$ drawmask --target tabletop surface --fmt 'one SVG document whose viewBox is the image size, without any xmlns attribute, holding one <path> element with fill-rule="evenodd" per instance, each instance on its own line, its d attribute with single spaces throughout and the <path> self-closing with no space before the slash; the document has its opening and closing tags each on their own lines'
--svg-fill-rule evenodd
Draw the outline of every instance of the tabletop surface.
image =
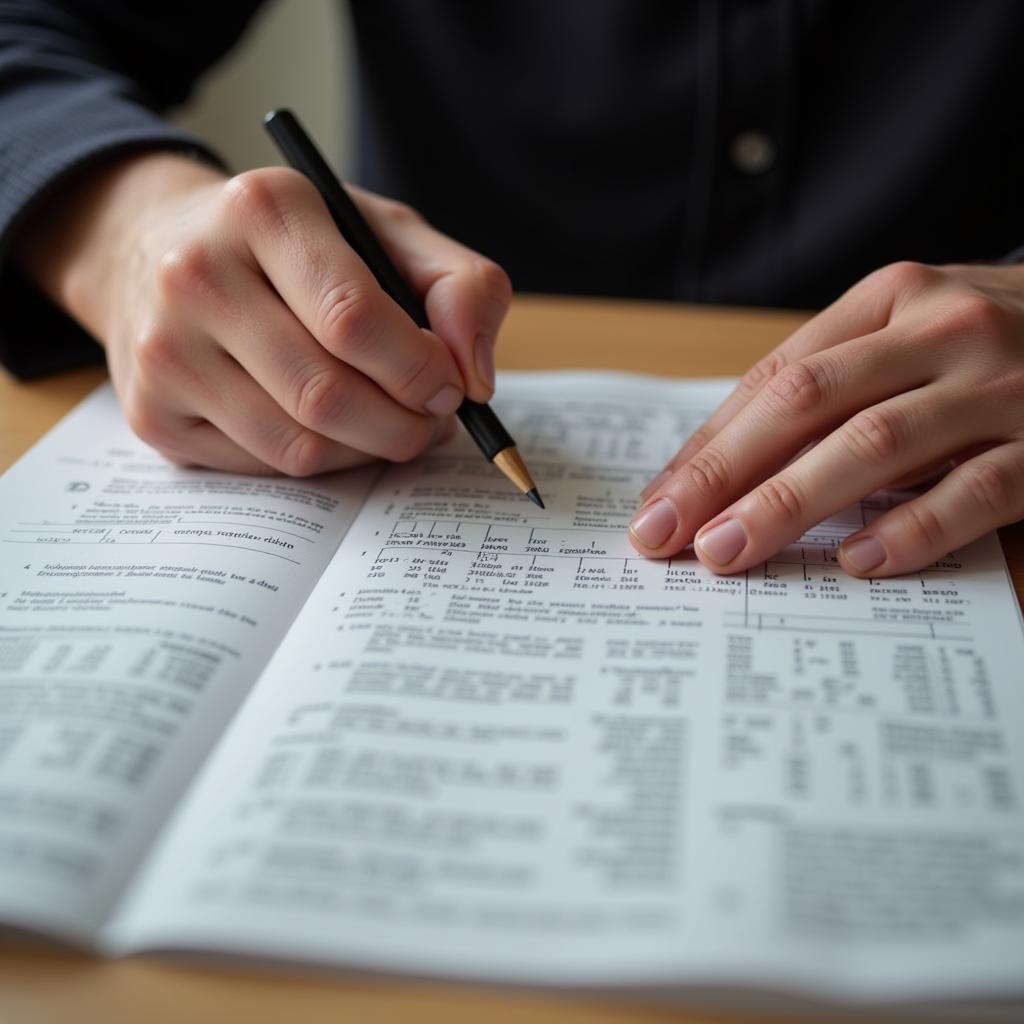
<svg viewBox="0 0 1024 1024">
<path fill-rule="evenodd" d="M 7 1024 L 75 1020 L 76 1024 L 173 1021 L 262 1022 L 289 1020 L 310 1024 L 343 1021 L 364 1024 L 528 1024 L 653 1024 L 670 1021 L 687 1024 L 751 1020 L 662 1007 L 629 1005 L 599 996 L 559 995 L 375 978 L 356 974 L 330 977 L 248 971 L 140 957 L 105 963 L 71 952 L 9 945 L 0 950 L 0 1020 Z M 522 297 L 515 302 L 499 341 L 498 366 L 505 369 L 605 368 L 678 376 L 736 376 L 803 322 L 808 314 L 586 300 Z M 0 373 L 0 470 L 8 466 L 106 375 L 95 367 L 29 383 L 16 383 Z M 1024 524 L 999 531 L 1019 599 L 1024 601 Z"/>
</svg>

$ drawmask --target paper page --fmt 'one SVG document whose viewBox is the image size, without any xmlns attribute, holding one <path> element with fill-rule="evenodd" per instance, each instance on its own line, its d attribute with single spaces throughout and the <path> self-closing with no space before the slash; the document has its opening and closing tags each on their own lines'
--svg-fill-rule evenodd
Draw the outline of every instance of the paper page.
<svg viewBox="0 0 1024 1024">
<path fill-rule="evenodd" d="M 175 469 L 134 437 L 124 423 L 109 385 L 94 394 L 0 480 L 0 920 L 56 929 L 84 941 L 104 918 L 142 851 L 267 660 L 335 549 L 373 478 L 365 472 L 328 481 L 277 480 Z"/>
<path fill-rule="evenodd" d="M 196 787 L 108 939 L 113 947 L 181 945 L 476 978 L 573 984 L 683 983 L 800 987 L 858 998 L 1020 990 L 1024 976 L 1024 720 L 1022 627 L 994 536 L 903 579 L 860 581 L 843 576 L 835 560 L 836 542 L 891 505 L 882 495 L 834 517 L 764 564 L 733 577 L 714 577 L 689 552 L 667 561 L 644 561 L 624 534 L 640 489 L 727 391 L 726 385 L 599 375 L 505 377 L 495 408 L 512 429 L 548 507 L 542 512 L 519 496 L 464 442 L 386 473 Z"/>
</svg>

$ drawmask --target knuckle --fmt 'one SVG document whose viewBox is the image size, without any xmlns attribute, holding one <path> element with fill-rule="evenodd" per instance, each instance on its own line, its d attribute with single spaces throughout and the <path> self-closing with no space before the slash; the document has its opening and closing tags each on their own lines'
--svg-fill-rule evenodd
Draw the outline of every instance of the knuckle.
<svg viewBox="0 0 1024 1024">
<path fill-rule="evenodd" d="M 826 368 L 829 364 L 823 360 L 811 361 L 798 361 L 783 368 L 765 384 L 766 400 L 786 413 L 798 415 L 816 412 L 826 404 L 834 391 L 833 376 Z"/>
<path fill-rule="evenodd" d="M 474 269 L 477 276 L 481 281 L 484 292 L 496 302 L 506 307 L 511 302 L 513 291 L 511 280 L 508 274 L 503 268 L 493 261 L 484 257 L 476 257 L 474 264 Z"/>
<path fill-rule="evenodd" d="M 1014 500 L 1020 489 L 1019 475 L 1002 466 L 987 460 L 981 460 L 964 464 L 960 471 L 964 486 L 974 501 L 987 513 L 1002 520 L 1008 521 L 1014 517 L 1015 507 L 1021 503 Z"/>
<path fill-rule="evenodd" d="M 948 550 L 946 543 L 946 531 L 941 520 L 931 508 L 920 499 L 902 506 L 900 521 L 901 532 L 914 547 L 930 551 Z"/>
<path fill-rule="evenodd" d="M 182 357 L 177 340 L 173 333 L 162 325 L 153 324 L 140 331 L 136 337 L 134 347 L 135 360 L 141 372 L 148 377 L 159 377 L 177 373 L 182 367 Z"/>
<path fill-rule="evenodd" d="M 317 337 L 331 352 L 340 358 L 345 359 L 357 356 L 371 345 L 376 336 L 377 306 L 374 296 L 368 287 L 358 282 L 348 281 L 326 286 L 316 310 Z"/>
<path fill-rule="evenodd" d="M 705 447 L 692 458 L 684 468 L 684 482 L 689 484 L 699 494 L 704 497 L 717 497 L 729 489 L 732 476 L 728 462 L 719 450 L 713 447 Z"/>
<path fill-rule="evenodd" d="M 225 209 L 243 219 L 263 218 L 277 206 L 266 175 L 258 171 L 248 171 L 230 178 L 224 185 L 222 196 Z"/>
<path fill-rule="evenodd" d="M 878 408 L 867 408 L 856 414 L 839 434 L 850 452 L 861 461 L 873 466 L 884 464 L 893 459 L 905 449 L 908 431 L 901 415 L 892 410 L 885 411 Z"/>
<path fill-rule="evenodd" d="M 157 414 L 144 395 L 134 391 L 123 404 L 126 421 L 133 432 L 141 440 L 147 444 L 158 449 L 169 444 L 170 435 L 164 418 Z"/>
<path fill-rule="evenodd" d="M 289 429 L 281 431 L 273 465 L 286 475 L 293 477 L 308 477 L 325 469 L 325 458 L 329 444 L 328 439 L 308 429 Z"/>
<path fill-rule="evenodd" d="M 998 301 L 991 297 L 980 293 L 969 293 L 957 297 L 949 303 L 945 311 L 945 326 L 956 334 L 977 335 L 992 337 L 1001 337 L 1009 330 L 1009 313 Z"/>
<path fill-rule="evenodd" d="M 762 387 L 786 366 L 786 361 L 779 351 L 775 350 L 756 362 L 742 377 L 737 388 L 739 393 L 748 398 L 760 391 Z"/>
<path fill-rule="evenodd" d="M 290 168 L 274 167 L 246 171 L 228 180 L 223 187 L 222 198 L 224 208 L 229 217 L 265 225 L 269 223 L 285 225 L 290 219 L 285 212 L 289 207 L 310 194 L 313 185 L 302 174 Z"/>
<path fill-rule="evenodd" d="M 776 477 L 765 481 L 755 490 L 754 497 L 768 515 L 777 520 L 802 520 L 806 501 L 793 483 L 782 477 Z"/>
<path fill-rule="evenodd" d="M 402 201 L 388 197 L 375 197 L 374 204 L 376 209 L 382 217 L 396 224 L 407 224 L 421 221 L 422 217 L 414 207 Z"/>
<path fill-rule="evenodd" d="M 935 268 L 920 262 L 911 260 L 901 260 L 884 266 L 873 275 L 879 283 L 889 287 L 896 291 L 918 292 L 923 290 L 935 283 L 939 273 Z"/>
<path fill-rule="evenodd" d="M 328 368 L 322 367 L 306 368 L 294 375 L 292 410 L 295 420 L 319 434 L 348 419 L 352 401 L 350 393 L 343 389 L 337 376 Z"/>
<path fill-rule="evenodd" d="M 162 254 L 158 261 L 156 269 L 156 280 L 159 291 L 165 295 L 194 295 L 208 293 L 216 280 L 216 269 L 213 255 L 208 244 L 200 240 L 191 240 L 174 246 Z"/>
<path fill-rule="evenodd" d="M 397 384 L 395 393 L 399 397 L 407 400 L 421 390 L 420 383 L 424 378 L 429 376 L 429 372 L 433 366 L 434 360 L 428 346 L 424 346 L 421 357 L 407 367 Z"/>
</svg>

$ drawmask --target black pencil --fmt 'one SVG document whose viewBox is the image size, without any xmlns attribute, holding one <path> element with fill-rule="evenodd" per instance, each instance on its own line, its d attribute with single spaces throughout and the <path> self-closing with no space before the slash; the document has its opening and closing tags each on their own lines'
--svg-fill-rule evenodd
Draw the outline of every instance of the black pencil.
<svg viewBox="0 0 1024 1024">
<path fill-rule="evenodd" d="M 430 327 L 425 307 L 388 256 L 371 228 L 352 199 L 291 111 L 283 109 L 269 112 L 264 119 L 266 129 L 288 163 L 310 179 L 324 200 L 339 231 L 372 272 L 384 291 L 421 327 Z M 485 456 L 533 502 L 543 509 L 544 504 L 512 438 L 487 404 L 474 402 L 466 398 L 457 411 L 459 419 Z"/>
</svg>

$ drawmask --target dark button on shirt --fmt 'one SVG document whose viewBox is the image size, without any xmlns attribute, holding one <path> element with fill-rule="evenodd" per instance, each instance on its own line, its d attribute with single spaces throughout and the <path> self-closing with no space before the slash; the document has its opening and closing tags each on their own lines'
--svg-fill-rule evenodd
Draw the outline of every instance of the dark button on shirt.
<svg viewBox="0 0 1024 1024">
<path fill-rule="evenodd" d="M 902 257 L 936 262 L 998 258 L 1023 243 L 1024 105 L 1024 3 L 962 2 L 854 5 L 806 0 L 736 0 L 679 4 L 578 0 L 427 4 L 420 0 L 357 0 L 352 6 L 362 53 L 361 175 L 373 186 L 411 201 L 443 228 L 504 262 L 521 289 L 807 307 L 821 307 L 870 270 Z"/>
</svg>

